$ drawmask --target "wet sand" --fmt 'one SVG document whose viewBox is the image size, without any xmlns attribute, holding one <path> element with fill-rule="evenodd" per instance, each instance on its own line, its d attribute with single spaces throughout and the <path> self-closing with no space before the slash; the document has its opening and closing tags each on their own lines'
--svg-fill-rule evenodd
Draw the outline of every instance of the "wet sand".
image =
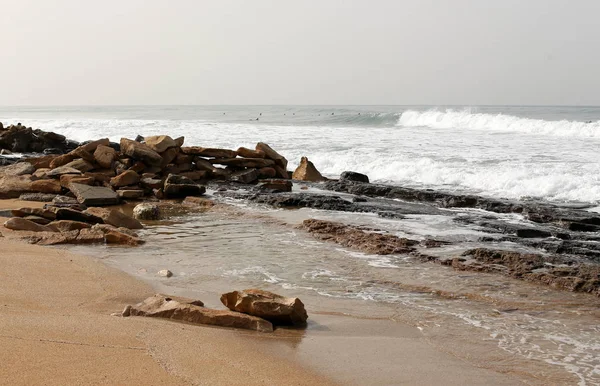
<svg viewBox="0 0 600 386">
<path fill-rule="evenodd" d="M 58 249 L 35 246 L 1 237 L 0 266 L 0 338 L 1 384 L 121 384 L 131 382 L 142 384 L 379 384 L 486 384 L 503 385 L 524 384 L 517 369 L 501 373 L 481 368 L 452 354 L 429 341 L 417 328 L 385 319 L 364 319 L 324 313 L 312 314 L 307 304 L 311 323 L 306 331 L 278 330 L 272 334 L 191 325 L 156 319 L 135 317 L 122 318 L 109 315 L 154 293 L 149 285 L 92 258 Z M 0 201 L 0 208 L 14 208 L 34 205 L 16 200 Z M 203 299 L 214 305 L 216 299 Z"/>
</svg>

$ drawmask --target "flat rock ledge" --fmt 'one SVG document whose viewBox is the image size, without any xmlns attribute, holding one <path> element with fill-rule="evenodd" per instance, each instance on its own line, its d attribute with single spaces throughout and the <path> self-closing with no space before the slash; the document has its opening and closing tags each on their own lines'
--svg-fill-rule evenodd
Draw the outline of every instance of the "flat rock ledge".
<svg viewBox="0 0 600 386">
<path fill-rule="evenodd" d="M 204 307 L 202 302 L 196 301 L 188 299 L 157 294 L 133 306 L 127 307 L 123 313 L 123 316 L 134 316 L 157 317 L 181 321 L 189 323 L 252 330 L 260 332 L 273 332 L 273 326 L 271 322 L 261 318 L 234 311 L 209 309 Z"/>
</svg>

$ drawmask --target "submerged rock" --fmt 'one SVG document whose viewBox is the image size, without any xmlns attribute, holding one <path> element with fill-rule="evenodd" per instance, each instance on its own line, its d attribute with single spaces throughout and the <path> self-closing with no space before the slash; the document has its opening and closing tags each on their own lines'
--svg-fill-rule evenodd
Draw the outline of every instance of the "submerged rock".
<svg viewBox="0 0 600 386">
<path fill-rule="evenodd" d="M 249 289 L 247 290 L 230 292 L 222 295 L 220 299 L 223 304 L 231 310 L 244 313 L 265 319 L 276 325 L 292 325 L 301 326 L 305 325 L 308 316 L 303 303 L 300 299 L 284 297 L 271 292 L 257 289 Z"/>
</svg>

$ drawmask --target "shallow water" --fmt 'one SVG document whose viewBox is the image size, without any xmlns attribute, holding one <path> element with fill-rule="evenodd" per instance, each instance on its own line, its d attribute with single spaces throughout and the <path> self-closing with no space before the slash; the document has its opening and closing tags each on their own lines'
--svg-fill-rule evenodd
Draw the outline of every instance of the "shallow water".
<svg viewBox="0 0 600 386">
<path fill-rule="evenodd" d="M 455 271 L 450 268 L 430 263 L 423 263 L 403 255 L 378 256 L 359 253 L 316 240 L 296 227 L 304 218 L 321 218 L 377 227 L 413 238 L 438 236 L 460 240 L 459 246 L 448 247 L 437 253 L 450 255 L 476 245 L 481 231 L 450 223 L 444 216 L 415 216 L 402 220 L 385 220 L 366 214 L 353 214 L 308 210 L 276 210 L 239 203 L 236 207 L 221 207 L 217 210 L 187 214 L 170 220 L 168 224 L 148 226 L 142 233 L 148 244 L 138 248 L 93 248 L 93 254 L 98 255 L 106 262 L 138 277 L 164 287 L 167 291 L 194 294 L 212 306 L 218 306 L 216 294 L 235 289 L 258 287 L 302 298 L 309 307 L 309 312 L 336 312 L 358 317 L 388 318 L 416 326 L 444 350 L 500 371 L 515 367 L 537 379 L 561 379 L 561 372 L 573 373 L 582 384 L 600 383 L 600 299 L 594 296 L 560 291 L 496 275 Z M 160 269 L 170 269 L 175 275 L 168 279 L 155 276 Z M 91 247 L 75 247 L 78 251 L 89 252 Z M 537 365 L 550 365 L 551 370 Z"/>
</svg>

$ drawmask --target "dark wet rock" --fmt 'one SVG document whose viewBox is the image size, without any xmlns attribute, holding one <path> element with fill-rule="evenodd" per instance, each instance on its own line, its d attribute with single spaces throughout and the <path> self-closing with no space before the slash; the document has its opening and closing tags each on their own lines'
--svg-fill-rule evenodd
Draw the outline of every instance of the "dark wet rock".
<svg viewBox="0 0 600 386">
<path fill-rule="evenodd" d="M 296 180 L 318 182 L 327 180 L 325 177 L 324 178 L 311 161 L 309 161 L 307 157 L 301 157 L 301 161 L 299 165 L 295 170 L 292 175 L 292 179 Z"/>
<path fill-rule="evenodd" d="M 276 193 L 285 192 L 292 192 L 293 183 L 289 180 L 277 179 L 268 179 L 266 180 L 260 180 L 257 185 L 257 189 L 264 192 Z"/>
<path fill-rule="evenodd" d="M 203 195 L 206 190 L 204 186 L 199 185 L 192 180 L 186 177 L 174 174 L 170 174 L 165 181 L 164 184 L 163 192 L 166 198 L 183 198 L 187 196 L 196 196 Z"/>
<path fill-rule="evenodd" d="M 73 150 L 64 136 L 51 132 L 45 132 L 38 129 L 34 130 L 19 124 L 17 125 L 10 125 L 0 132 L 0 148 L 7 149 L 13 152 L 24 153 L 41 153 L 46 149 L 53 148 L 58 149 L 63 153 Z"/>
<path fill-rule="evenodd" d="M 244 183 L 245 184 L 249 184 L 255 182 L 258 178 L 258 174 L 256 169 L 254 168 L 250 168 L 252 169 L 248 169 L 234 172 L 230 175 L 230 180 L 236 182 Z"/>
<path fill-rule="evenodd" d="M 340 181 L 352 181 L 357 182 L 368 183 L 370 182 L 368 176 L 364 174 L 359 173 L 350 171 L 344 171 L 340 176 Z"/>
<path fill-rule="evenodd" d="M 312 219 L 303 220 L 302 228 L 320 240 L 334 242 L 343 246 L 355 249 L 362 252 L 382 255 L 395 254 L 403 254 L 410 253 L 415 251 L 415 246 L 420 243 L 417 241 L 399 237 L 379 231 L 367 228 L 361 228 L 336 222 Z"/>
</svg>

